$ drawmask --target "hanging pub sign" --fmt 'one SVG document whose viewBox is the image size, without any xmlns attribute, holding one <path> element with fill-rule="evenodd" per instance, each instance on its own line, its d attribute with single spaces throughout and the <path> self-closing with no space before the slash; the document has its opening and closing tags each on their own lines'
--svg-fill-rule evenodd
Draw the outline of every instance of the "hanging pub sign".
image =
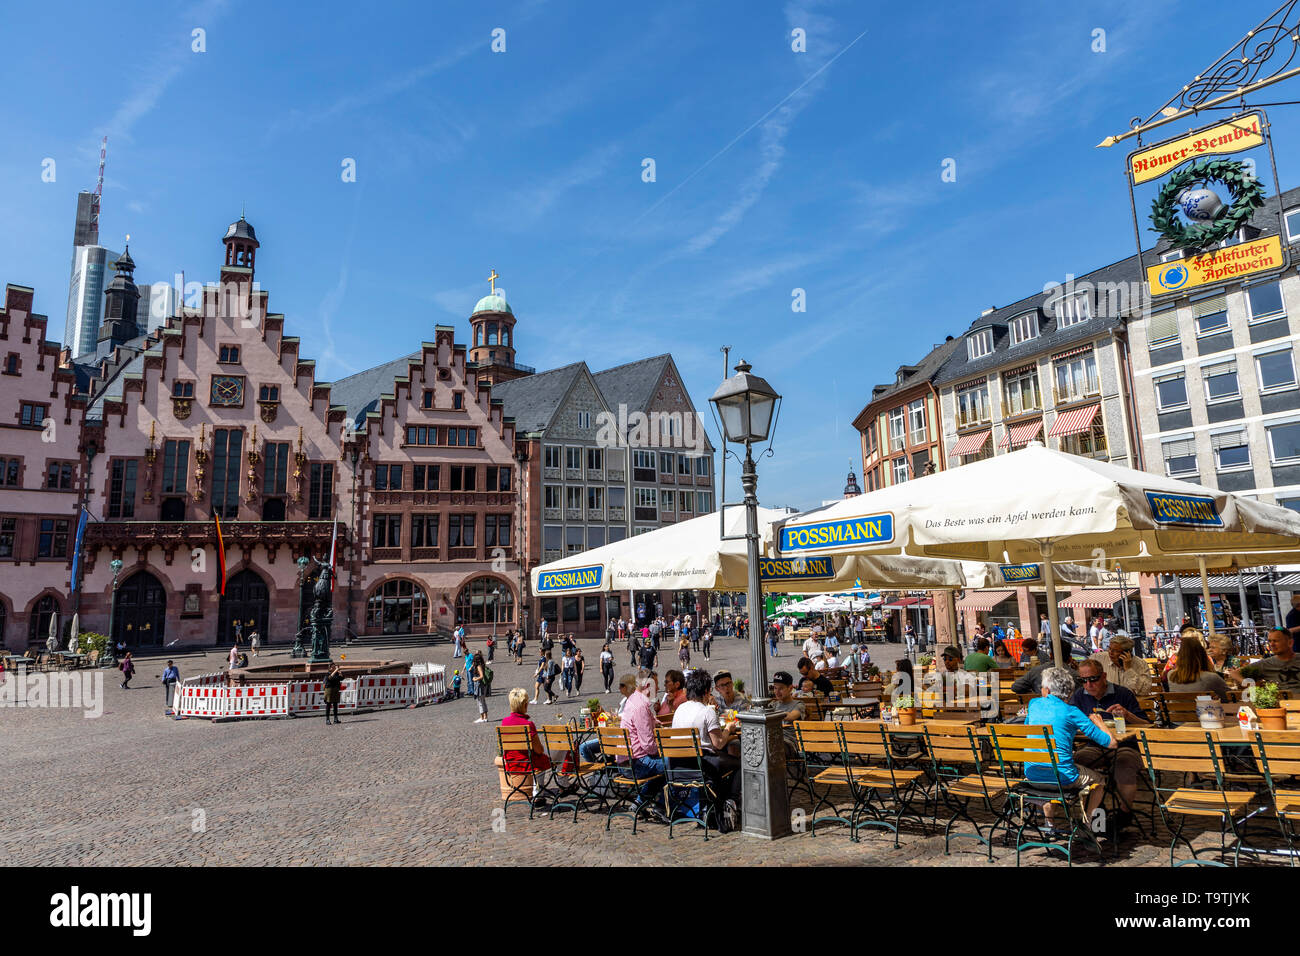
<svg viewBox="0 0 1300 956">
<path fill-rule="evenodd" d="M 1145 275 L 1152 299 L 1185 294 L 1201 286 L 1249 279 L 1284 269 L 1288 264 L 1288 251 L 1281 239 L 1281 210 L 1262 221 L 1259 212 L 1265 204 L 1266 192 L 1258 165 L 1267 158 L 1277 194 L 1276 172 L 1267 117 L 1262 110 L 1254 110 L 1151 146 L 1141 147 L 1128 155 L 1128 174 L 1133 213 L 1140 254 L 1143 235 L 1138 219 L 1138 202 L 1149 203 L 1149 230 L 1171 244 L 1162 261 L 1145 261 Z"/>
</svg>

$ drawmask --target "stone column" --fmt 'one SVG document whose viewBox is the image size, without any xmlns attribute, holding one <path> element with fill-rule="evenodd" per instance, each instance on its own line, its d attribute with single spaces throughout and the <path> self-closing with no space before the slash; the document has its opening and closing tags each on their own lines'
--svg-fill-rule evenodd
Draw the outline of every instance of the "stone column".
<svg viewBox="0 0 1300 956">
<path fill-rule="evenodd" d="M 768 839 L 777 839 L 791 834 L 788 792 L 786 786 L 786 767 L 782 713 L 747 710 L 738 715 L 742 726 L 741 743 L 742 805 L 744 809 L 743 830 L 747 834 Z"/>
</svg>

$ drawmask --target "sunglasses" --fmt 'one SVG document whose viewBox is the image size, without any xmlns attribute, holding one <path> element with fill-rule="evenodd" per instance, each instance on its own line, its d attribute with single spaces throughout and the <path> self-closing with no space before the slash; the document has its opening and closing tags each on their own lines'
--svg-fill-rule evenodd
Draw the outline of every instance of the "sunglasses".
<svg viewBox="0 0 1300 956">
<path fill-rule="evenodd" d="M 1079 678 L 1085 683 L 1090 683 L 1099 681 L 1102 679 L 1102 675 L 1094 675 L 1096 676 L 1083 677 Z"/>
</svg>

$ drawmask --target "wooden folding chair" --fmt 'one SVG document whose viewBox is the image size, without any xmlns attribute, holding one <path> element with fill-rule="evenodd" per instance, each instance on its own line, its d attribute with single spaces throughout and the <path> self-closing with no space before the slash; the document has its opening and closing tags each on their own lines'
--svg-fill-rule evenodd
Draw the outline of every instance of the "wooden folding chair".
<svg viewBox="0 0 1300 956">
<path fill-rule="evenodd" d="M 711 812 L 718 804 L 718 796 L 711 787 L 704 768 L 704 760 L 697 731 L 694 727 L 682 728 L 656 728 L 654 732 L 660 756 L 665 762 L 665 781 L 664 790 L 666 814 L 669 820 L 669 835 L 672 840 L 675 824 L 689 822 L 703 827 L 707 842 Z M 684 792 L 695 799 L 675 798 L 674 794 Z M 693 802 L 695 814 L 689 813 Z"/>
<path fill-rule="evenodd" d="M 1081 834 L 1102 854 L 1102 850 L 1085 812 L 1087 796 L 1097 784 L 1085 786 L 1064 784 L 1061 779 L 1055 753 L 1053 728 L 1049 725 L 1027 725 L 993 724 L 990 729 L 1002 773 L 1009 790 L 1019 803 L 1020 821 L 1016 836 L 1017 867 L 1023 850 L 1033 848 L 1056 849 L 1065 853 L 1068 864 L 1072 864 L 1073 842 Z M 1067 818 L 1068 828 L 1065 842 L 1050 839 L 1043 826 L 1036 822 L 1036 813 L 1040 813 L 1046 822 L 1046 808 L 1050 805 L 1059 805 Z M 1051 780 L 1033 781 L 1026 772 L 1030 765 L 1038 765 L 1051 770 Z M 1024 841 L 1024 831 L 1031 827 L 1037 832 L 1038 840 Z M 1070 807 L 1077 802 L 1080 809 L 1079 818 L 1075 817 Z M 1026 813 L 1026 807 L 1033 809 L 1034 813 Z"/>
<path fill-rule="evenodd" d="M 849 770 L 847 778 L 856 803 L 850 815 L 853 840 L 858 841 L 858 830 L 864 827 L 876 827 L 893 832 L 895 848 L 899 846 L 898 836 L 904 815 L 914 819 L 924 828 L 924 819 L 909 808 L 917 790 L 917 781 L 924 777 L 924 769 L 902 768 L 893 752 L 893 733 L 883 725 L 839 722 L 839 726 L 845 763 Z M 915 734 L 908 734 L 908 743 L 916 741 Z M 888 819 L 891 807 L 893 822 Z"/>
<path fill-rule="evenodd" d="M 811 812 L 810 831 L 814 837 L 818 822 L 837 822 L 848 826 L 852 835 L 853 820 L 842 816 L 830 798 L 831 788 L 836 786 L 851 787 L 850 775 L 855 771 L 845 761 L 838 721 L 794 721 L 797 748 L 804 768 L 803 782 L 813 804 Z M 833 815 L 817 816 L 822 806 L 830 806 Z M 824 787 L 820 797 L 814 788 L 814 784 Z"/>
<path fill-rule="evenodd" d="M 534 794 L 537 770 L 533 745 L 533 734 L 527 726 L 497 726 L 498 756 L 502 758 L 501 777 L 503 784 L 502 789 L 506 791 L 503 797 L 503 813 L 508 811 L 509 803 L 521 800 L 526 801 L 530 808 L 528 818 L 532 819 L 537 799 Z"/>
<path fill-rule="evenodd" d="M 1163 721 L 1166 725 L 1175 726 L 1189 723 L 1194 724 L 1199 723 L 1196 708 L 1196 698 L 1201 695 L 1196 692 L 1159 692 L 1155 695 L 1158 699 L 1158 704 Z"/>
<path fill-rule="evenodd" d="M 1226 836 L 1230 829 L 1234 835 L 1233 866 L 1237 865 L 1242 845 L 1242 836 L 1238 830 L 1235 815 L 1244 812 L 1257 795 L 1251 791 L 1231 791 L 1226 788 L 1221 757 L 1214 732 L 1201 729 L 1143 729 L 1139 731 L 1140 744 L 1163 820 L 1171 833 L 1170 860 L 1172 866 L 1193 865 L 1227 866 L 1223 859 L 1227 854 Z M 1218 862 L 1199 859 L 1198 852 L 1182 833 L 1190 817 L 1218 818 L 1220 825 L 1220 858 Z M 1172 786 L 1161 785 L 1161 771 L 1173 771 L 1183 775 L 1179 784 Z M 1175 849 L 1181 841 L 1191 853 L 1191 859 L 1175 860 Z M 1198 787 L 1183 785 L 1188 774 L 1198 775 L 1203 786 Z"/>
<path fill-rule="evenodd" d="M 1252 750 L 1263 775 L 1267 788 L 1266 794 L 1278 823 L 1281 834 L 1286 843 L 1291 865 L 1296 866 L 1296 845 L 1300 840 L 1300 789 L 1295 789 L 1300 778 L 1300 735 L 1293 731 L 1254 731 Z M 1284 785 L 1289 782 L 1290 789 Z"/>
<path fill-rule="evenodd" d="M 605 727 L 597 730 L 601 753 L 609 765 L 606 778 L 610 791 L 606 827 L 608 832 L 614 817 L 630 817 L 633 822 L 632 831 L 635 835 L 638 817 L 642 809 L 651 802 L 650 794 L 642 795 L 642 790 L 663 779 L 663 773 L 646 773 L 639 771 L 633 758 L 629 735 L 625 729 Z"/>
<path fill-rule="evenodd" d="M 953 813 L 945 827 L 945 855 L 949 854 L 950 841 L 954 837 L 972 837 L 987 847 L 989 862 L 993 860 L 992 837 L 1000 823 L 1010 827 L 1011 787 L 998 766 L 985 760 L 979 739 L 970 725 L 935 722 L 925 724 L 926 746 L 930 767 L 936 781 L 940 798 Z M 987 812 L 995 817 L 993 824 L 987 825 L 987 831 L 970 815 L 969 808 L 972 801 L 979 801 Z M 953 831 L 953 827 L 961 819 L 973 826 L 975 832 Z"/>
</svg>

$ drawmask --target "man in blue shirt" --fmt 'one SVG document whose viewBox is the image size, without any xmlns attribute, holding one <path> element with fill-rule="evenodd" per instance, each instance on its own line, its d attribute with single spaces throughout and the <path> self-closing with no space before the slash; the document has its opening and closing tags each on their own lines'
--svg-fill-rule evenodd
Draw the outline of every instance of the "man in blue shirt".
<svg viewBox="0 0 1300 956">
<path fill-rule="evenodd" d="M 179 681 L 180 677 L 178 669 L 172 660 L 168 660 L 166 669 L 164 671 L 161 678 L 165 691 L 165 703 L 166 711 L 171 711 L 173 708 L 173 696 L 175 684 Z"/>
<path fill-rule="evenodd" d="M 1079 687 L 1069 702 L 1083 712 L 1102 719 L 1122 717 L 1128 726 L 1149 726 L 1150 720 L 1130 688 L 1108 682 L 1105 669 L 1099 661 L 1090 657 L 1079 664 Z M 1122 744 L 1115 750 L 1110 770 L 1123 806 L 1115 822 L 1117 831 L 1131 823 L 1132 809 L 1137 797 L 1138 779 L 1143 770 L 1143 763 L 1137 748 L 1136 739 L 1126 733 Z M 1078 764 L 1100 771 L 1106 767 L 1107 758 L 1099 748 L 1089 745 L 1081 748 L 1074 756 Z"/>
<path fill-rule="evenodd" d="M 1092 786 L 1085 808 L 1085 819 L 1089 819 L 1104 797 L 1104 777 L 1090 768 L 1075 766 L 1074 741 L 1076 734 L 1081 734 L 1099 746 L 1114 750 L 1117 744 L 1098 715 L 1089 716 L 1066 700 L 1075 687 L 1075 676 L 1069 669 L 1057 667 L 1045 671 L 1042 680 L 1042 696 L 1030 702 L 1025 720 L 1026 725 L 1047 725 L 1051 727 L 1059 781 L 1066 790 L 1080 790 Z M 1054 784 L 1051 765 L 1033 763 L 1025 765 L 1025 779 L 1032 785 Z M 1050 821 L 1056 808 L 1050 803 L 1045 809 Z"/>
</svg>

